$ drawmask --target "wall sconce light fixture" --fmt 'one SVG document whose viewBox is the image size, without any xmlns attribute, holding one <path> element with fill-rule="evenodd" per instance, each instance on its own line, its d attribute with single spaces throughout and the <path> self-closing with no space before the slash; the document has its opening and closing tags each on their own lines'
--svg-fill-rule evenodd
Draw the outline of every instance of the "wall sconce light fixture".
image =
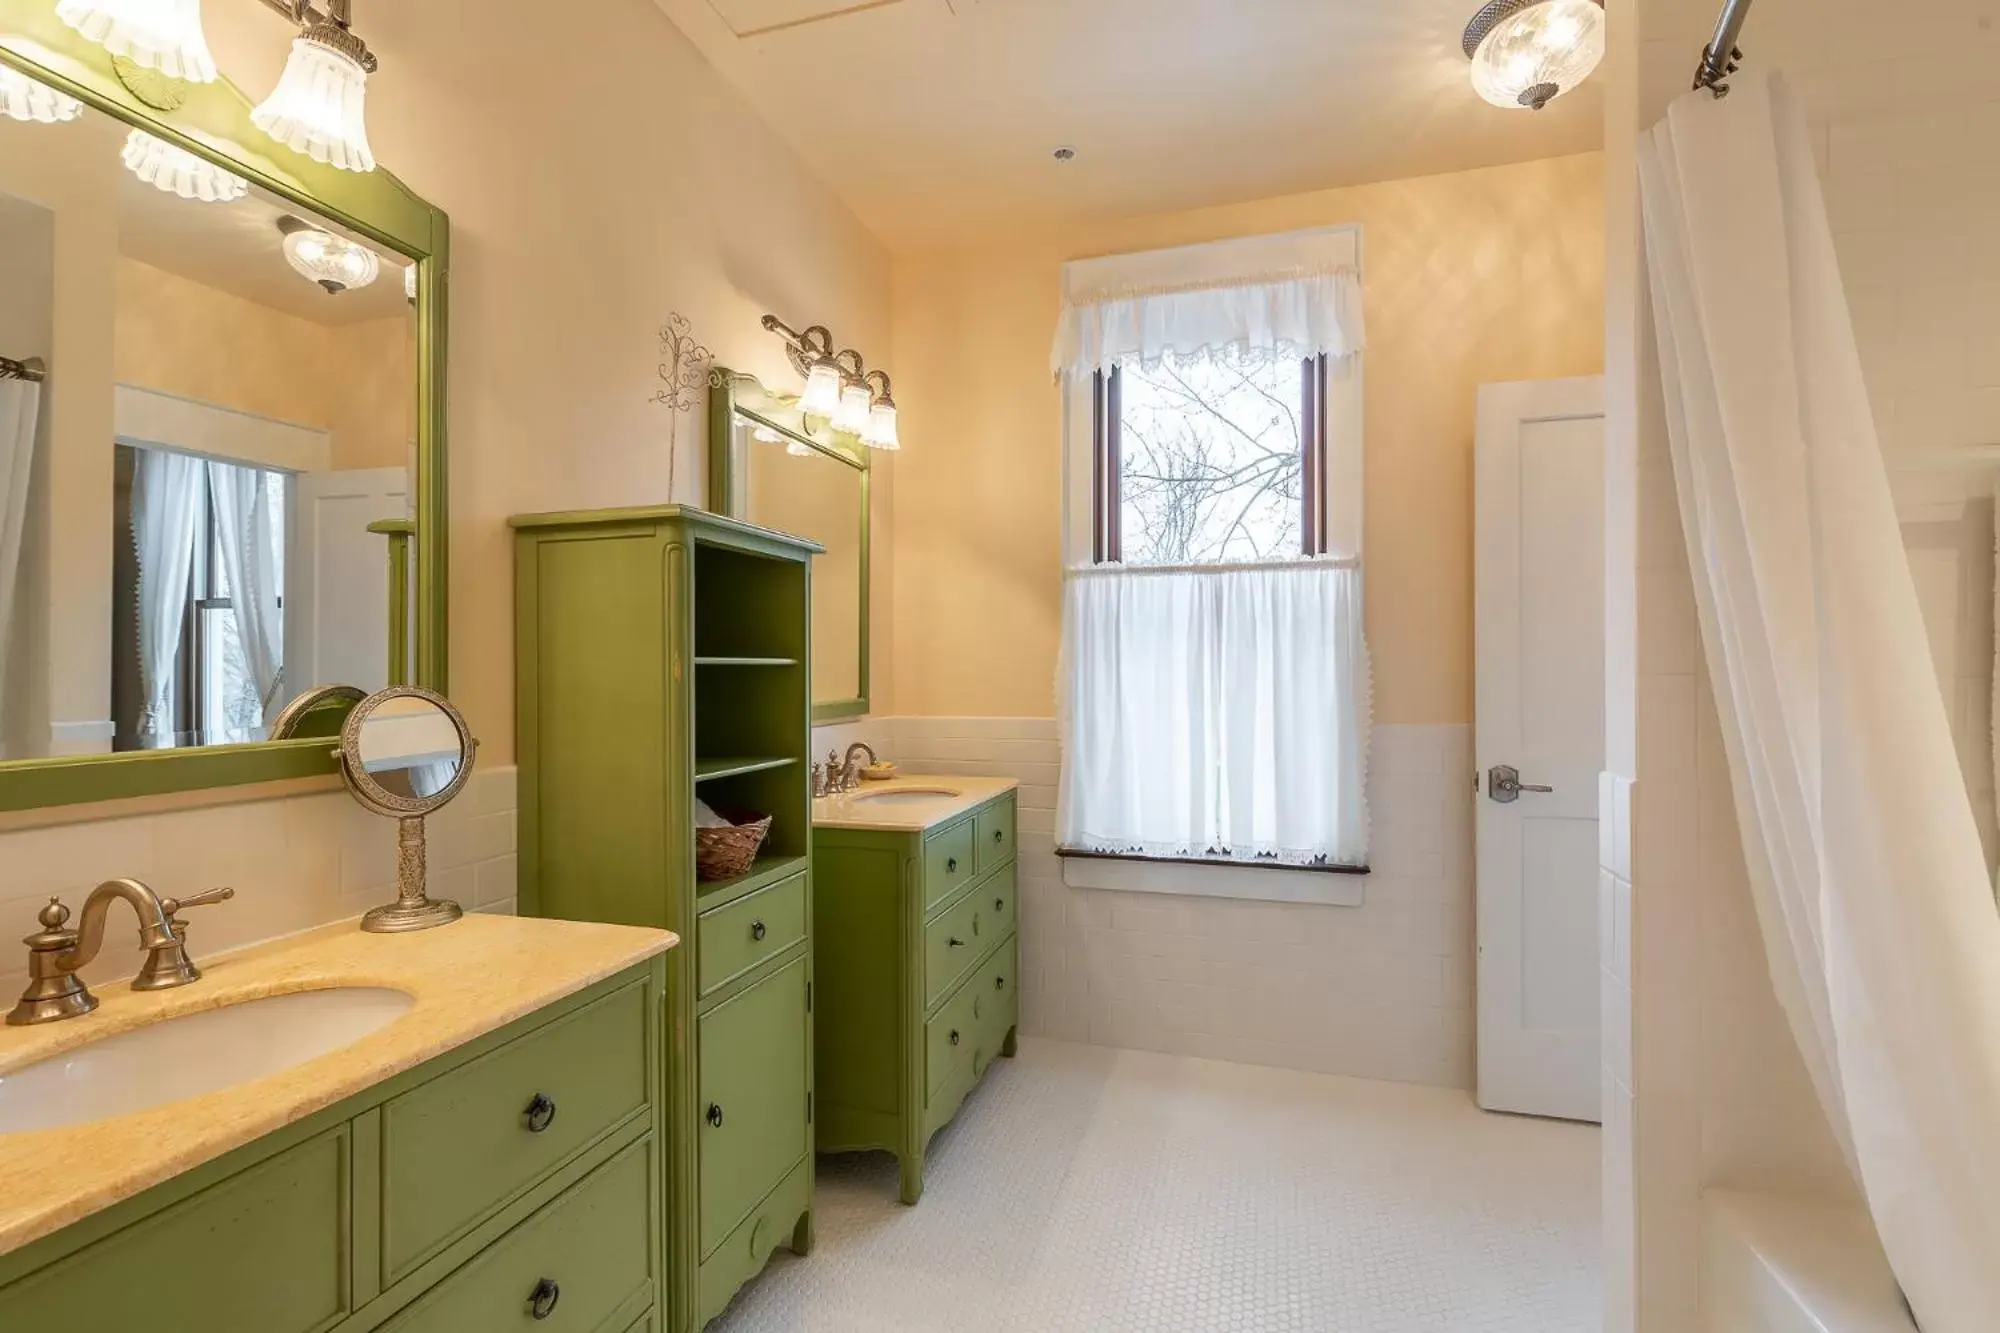
<svg viewBox="0 0 2000 1333">
<path fill-rule="evenodd" d="M 896 427 L 896 410 L 887 373 L 868 370 L 860 353 L 850 347 L 834 351 L 832 335 L 825 326 L 813 325 L 797 332 L 767 313 L 762 321 L 764 327 L 784 340 L 789 361 L 806 382 L 798 404 L 805 417 L 829 422 L 834 430 L 854 436 L 869 448 L 891 450 L 900 448 Z"/>
<path fill-rule="evenodd" d="M 112 56 L 125 59 L 142 69 L 155 70 L 166 77 L 192 83 L 212 83 L 218 78 L 218 69 L 209 48 L 202 25 L 200 0 L 60 0 L 55 9 L 59 19 L 87 39 L 104 47 Z"/>
<path fill-rule="evenodd" d="M 376 163 L 367 136 L 365 120 L 366 80 L 378 67 L 377 58 L 351 29 L 351 0 L 327 0 L 324 13 L 309 0 L 263 0 L 266 5 L 287 17 L 301 28 L 275 90 L 252 113 L 253 123 L 280 142 L 325 164 L 358 172 L 374 171 Z"/>
</svg>

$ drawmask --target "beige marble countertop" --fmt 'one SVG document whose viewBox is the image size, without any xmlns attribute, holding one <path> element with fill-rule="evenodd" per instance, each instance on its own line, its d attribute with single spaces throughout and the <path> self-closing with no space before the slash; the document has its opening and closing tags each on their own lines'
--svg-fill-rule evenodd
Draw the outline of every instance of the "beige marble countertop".
<svg viewBox="0 0 2000 1333">
<path fill-rule="evenodd" d="M 407 992 L 415 1002 L 402 1017 L 352 1044 L 270 1076 L 115 1118 L 55 1129 L 0 1133 L 0 1254 L 16 1249 L 500 1027 L 674 946 L 678 937 L 667 931 L 606 924 L 470 915 L 448 927 L 405 935 L 365 934 L 348 921 L 210 958 L 197 957 L 205 976 L 195 984 L 163 992 L 135 993 L 124 983 L 94 988 L 101 1007 L 87 1016 L 31 1027 L 0 1027 L 0 1075 L 92 1042 L 166 1019 L 261 997 L 342 986 L 384 987 Z"/>
<path fill-rule="evenodd" d="M 813 825 L 819 827 L 905 832 L 920 832 L 936 826 L 1019 786 L 1017 781 L 1010 778 L 902 774 L 888 781 L 865 781 L 854 791 L 813 800 Z M 919 801 L 902 800 L 887 802 L 867 798 L 880 793 L 906 792 L 919 793 L 927 789 L 940 792 L 934 799 Z"/>
</svg>

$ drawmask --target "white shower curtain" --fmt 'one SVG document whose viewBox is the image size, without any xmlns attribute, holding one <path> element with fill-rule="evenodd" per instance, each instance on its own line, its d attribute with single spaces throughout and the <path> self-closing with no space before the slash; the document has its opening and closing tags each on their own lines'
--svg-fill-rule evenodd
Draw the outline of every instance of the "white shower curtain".
<svg viewBox="0 0 2000 1333">
<path fill-rule="evenodd" d="M 254 468 L 212 461 L 206 467 L 222 559 L 249 677 L 257 694 L 260 723 L 269 724 L 282 704 L 282 624 L 280 616 L 280 570 L 277 534 L 282 525 L 273 511 L 269 474 Z"/>
<path fill-rule="evenodd" d="M 41 386 L 36 382 L 0 378 L 0 700 L 6 699 L 6 679 L 26 509 L 32 476 Z M 5 757 L 6 734 L 0 731 L 0 759 Z"/>
<path fill-rule="evenodd" d="M 1703 631 L 1758 917 L 1778 995 L 1889 1256 L 1926 1333 L 1991 1333 L 2000 1308 L 2000 984 L 2000 926 L 1882 464 L 1802 111 L 1783 79 L 1743 75 L 1725 100 L 1690 93 L 1640 145 L 1646 238 L 1673 460 Z"/>
<path fill-rule="evenodd" d="M 203 461 L 186 455 L 151 449 L 135 450 L 132 515 L 138 563 L 138 641 L 140 677 L 144 703 L 139 725 L 140 742 L 147 747 L 174 744 L 174 664 L 181 644 L 204 470 Z"/>
</svg>

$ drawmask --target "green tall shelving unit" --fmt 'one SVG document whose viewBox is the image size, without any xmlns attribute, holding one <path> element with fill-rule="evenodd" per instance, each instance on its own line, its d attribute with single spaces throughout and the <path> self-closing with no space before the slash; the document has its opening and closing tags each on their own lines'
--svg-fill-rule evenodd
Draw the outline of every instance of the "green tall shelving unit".
<svg viewBox="0 0 2000 1333">
<path fill-rule="evenodd" d="M 666 1147 L 665 1330 L 693 1333 L 720 1311 L 782 1241 L 802 1255 L 811 1247 L 813 1104 L 810 729 L 810 563 L 816 544 L 689 507 L 667 506 L 516 516 L 519 909 L 523 914 L 647 925 L 676 931 L 682 943 L 667 955 Z M 696 882 L 693 838 L 696 796 L 722 812 L 772 815 L 771 830 L 750 873 L 724 882 Z"/>
</svg>

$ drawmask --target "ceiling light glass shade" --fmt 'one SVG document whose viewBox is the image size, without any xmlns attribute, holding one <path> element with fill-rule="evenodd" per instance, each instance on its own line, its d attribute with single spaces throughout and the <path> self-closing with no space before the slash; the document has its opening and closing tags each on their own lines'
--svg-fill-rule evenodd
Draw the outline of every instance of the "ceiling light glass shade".
<svg viewBox="0 0 2000 1333">
<path fill-rule="evenodd" d="M 407 300 L 413 303 L 416 301 L 418 292 L 418 266 L 411 263 L 404 268 L 404 289 Z"/>
<path fill-rule="evenodd" d="M 834 430 L 859 436 L 866 429 L 869 419 L 871 395 L 865 384 L 849 382 L 843 387 L 831 423 Z"/>
<path fill-rule="evenodd" d="M 893 402 L 880 401 L 873 403 L 862 437 L 863 443 L 872 449 L 887 450 L 899 450 L 900 446 L 897 427 L 897 410 Z"/>
<path fill-rule="evenodd" d="M 0 115 L 21 122 L 52 124 L 78 119 L 83 109 L 80 102 L 5 65 L 0 65 Z"/>
<path fill-rule="evenodd" d="M 821 361 L 810 368 L 799 406 L 804 415 L 823 419 L 832 418 L 839 407 L 842 388 L 842 376 L 838 368 L 830 361 Z"/>
<path fill-rule="evenodd" d="M 250 187 L 245 179 L 177 146 L 168 143 L 144 131 L 135 129 L 128 136 L 122 152 L 123 163 L 140 181 L 184 199 L 205 202 L 229 202 L 246 196 Z"/>
<path fill-rule="evenodd" d="M 142 68 L 156 70 L 169 77 L 195 83 L 213 83 L 219 75 L 202 28 L 201 0 L 60 0 L 56 7 L 58 18 L 85 38 L 104 47 L 113 56 L 124 57 Z"/>
<path fill-rule="evenodd" d="M 376 165 L 365 127 L 366 71 L 358 60 L 311 37 L 302 36 L 294 40 L 291 54 L 274 92 L 251 113 L 252 122 L 277 141 L 320 162 L 345 170 L 370 173 Z"/>
<path fill-rule="evenodd" d="M 1596 68 L 1605 52 L 1605 14 L 1600 0 L 1494 0 L 1477 13 L 1466 31 L 1464 45 L 1472 63 L 1472 84 L 1482 98 L 1498 107 L 1538 109 L 1581 84 Z"/>
<path fill-rule="evenodd" d="M 796 440 L 787 440 L 786 445 L 786 451 L 789 456 L 808 457 L 813 456 L 816 451 L 809 446 Z"/>
<path fill-rule="evenodd" d="M 783 436 L 767 425 L 757 424 L 752 428 L 752 439 L 756 442 L 770 444 L 778 443 L 784 440 Z"/>
<path fill-rule="evenodd" d="M 323 230 L 307 226 L 288 231 L 282 246 L 287 260 L 296 271 L 334 294 L 367 287 L 379 276 L 380 260 L 371 250 Z"/>
</svg>

